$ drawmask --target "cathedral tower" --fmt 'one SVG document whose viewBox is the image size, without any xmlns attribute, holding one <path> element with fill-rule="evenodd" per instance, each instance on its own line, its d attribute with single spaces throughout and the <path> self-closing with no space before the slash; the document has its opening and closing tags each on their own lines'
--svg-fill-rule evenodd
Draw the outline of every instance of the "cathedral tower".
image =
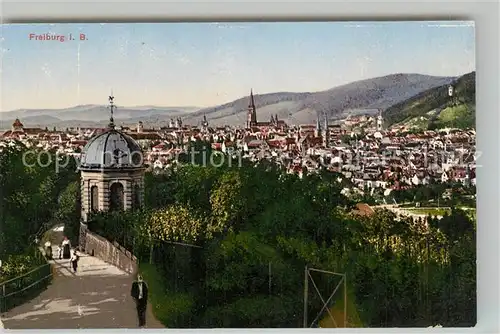
<svg viewBox="0 0 500 334">
<path fill-rule="evenodd" d="M 322 135 L 323 141 L 323 145 L 326 149 L 327 148 L 329 147 L 330 139 L 330 134 L 328 121 L 328 117 L 326 111 L 324 114 L 324 122 L 323 137 Z"/>
<path fill-rule="evenodd" d="M 250 128 L 256 125 L 257 124 L 256 109 L 254 100 L 253 91 L 251 90 L 250 94 L 250 98 L 248 107 L 247 116 L 247 128 Z"/>
<path fill-rule="evenodd" d="M 318 113 L 316 124 L 315 133 L 315 137 L 320 137 L 322 136 L 322 132 L 320 116 Z"/>
</svg>

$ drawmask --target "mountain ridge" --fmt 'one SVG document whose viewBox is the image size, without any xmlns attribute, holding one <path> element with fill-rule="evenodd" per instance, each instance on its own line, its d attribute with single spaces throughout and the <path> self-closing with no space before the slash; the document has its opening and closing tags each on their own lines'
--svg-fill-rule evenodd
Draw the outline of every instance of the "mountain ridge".
<svg viewBox="0 0 500 334">
<path fill-rule="evenodd" d="M 451 83 L 456 77 L 442 77 L 411 73 L 397 73 L 374 78 L 359 80 L 321 91 L 311 92 L 289 92 L 285 91 L 254 95 L 258 121 L 268 121 L 272 115 L 276 115 L 287 122 L 296 124 L 305 123 L 313 123 L 319 115 L 326 113 L 330 119 L 337 119 L 346 116 L 351 110 L 368 109 L 386 109 L 430 89 Z M 182 117 L 185 124 L 198 125 L 205 115 L 211 125 L 245 125 L 249 96 L 244 96 L 235 100 L 214 106 L 197 109 L 197 107 L 163 107 L 151 106 L 119 107 L 115 115 L 116 123 L 128 125 L 141 121 L 146 125 L 163 126 L 167 125 L 171 118 Z M 21 109 L 0 113 L 0 124 L 1 128 L 10 127 L 14 118 L 19 118 L 27 126 L 49 126 L 64 127 L 94 124 L 98 126 L 106 124 L 109 118 L 109 110 L 106 105 L 84 104 L 68 108 L 56 109 Z M 47 122 L 43 121 L 42 116 L 47 116 Z"/>
</svg>

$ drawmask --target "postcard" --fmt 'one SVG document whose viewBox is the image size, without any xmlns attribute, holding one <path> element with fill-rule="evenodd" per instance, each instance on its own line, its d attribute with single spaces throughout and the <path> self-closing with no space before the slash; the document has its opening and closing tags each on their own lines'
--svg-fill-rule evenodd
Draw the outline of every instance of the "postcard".
<svg viewBox="0 0 500 334">
<path fill-rule="evenodd" d="M 480 154 L 476 151 L 475 30 L 473 21 L 402 21 L 398 22 L 296 22 L 3 24 L 0 118 L 0 186 L 2 190 L 0 224 L 0 326 L 9 329 L 144 328 L 346 328 L 425 327 L 473 327 L 476 323 L 476 170 Z"/>
</svg>

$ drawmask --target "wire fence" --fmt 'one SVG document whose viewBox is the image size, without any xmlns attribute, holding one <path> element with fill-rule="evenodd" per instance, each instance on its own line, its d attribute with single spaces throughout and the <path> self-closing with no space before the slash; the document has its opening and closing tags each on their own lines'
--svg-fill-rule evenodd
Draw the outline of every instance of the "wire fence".
<svg viewBox="0 0 500 334">
<path fill-rule="evenodd" d="M 47 263 L 36 268 L 23 275 L 16 277 L 0 283 L 0 313 L 6 312 L 14 307 L 19 305 L 34 297 L 41 291 L 47 287 L 52 277 L 52 272 L 51 265 Z"/>
</svg>

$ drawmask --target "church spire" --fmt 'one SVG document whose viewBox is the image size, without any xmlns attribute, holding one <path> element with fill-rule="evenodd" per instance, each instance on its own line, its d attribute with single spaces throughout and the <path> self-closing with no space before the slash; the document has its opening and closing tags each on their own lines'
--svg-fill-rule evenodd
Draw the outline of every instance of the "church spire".
<svg viewBox="0 0 500 334">
<path fill-rule="evenodd" d="M 202 124 L 202 128 L 205 132 L 207 130 L 208 126 L 208 122 L 206 116 L 206 114 L 204 114 Z"/>
<path fill-rule="evenodd" d="M 321 136 L 321 130 L 322 132 L 321 126 L 321 122 L 320 115 L 318 114 L 316 123 L 315 136 L 317 137 Z"/>
<path fill-rule="evenodd" d="M 249 128 L 256 125 L 257 124 L 256 109 L 253 92 L 253 89 L 251 89 L 250 95 L 249 106 L 248 104 L 247 123 L 247 127 Z"/>
<path fill-rule="evenodd" d="M 251 89 L 250 96 L 249 107 L 248 105 L 249 109 L 255 110 L 253 109 L 255 109 L 255 105 L 253 93 L 253 89 Z"/>
<path fill-rule="evenodd" d="M 116 105 L 114 105 L 114 98 L 113 93 L 111 90 L 111 94 L 108 99 L 109 100 L 109 104 L 108 108 L 110 109 L 110 122 L 108 125 L 109 129 L 113 130 L 115 128 L 114 119 L 114 112 L 116 108 Z"/>
<path fill-rule="evenodd" d="M 328 148 L 329 146 L 330 138 L 330 134 L 328 121 L 328 117 L 327 112 L 324 112 L 324 117 L 323 142 L 325 148 Z"/>
</svg>

